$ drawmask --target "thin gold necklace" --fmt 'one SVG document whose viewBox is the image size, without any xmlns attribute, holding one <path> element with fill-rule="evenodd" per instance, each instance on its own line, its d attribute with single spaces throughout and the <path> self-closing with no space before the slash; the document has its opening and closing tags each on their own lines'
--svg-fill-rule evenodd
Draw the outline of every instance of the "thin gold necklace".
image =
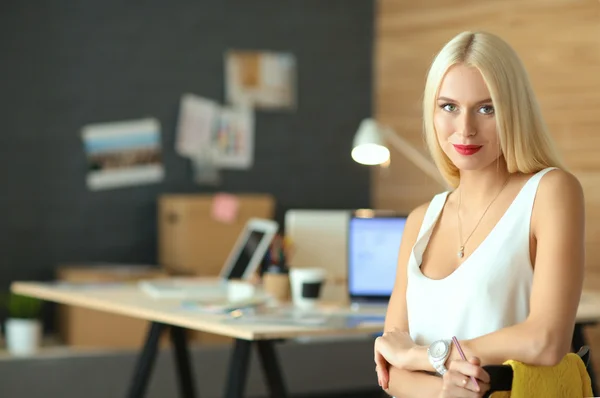
<svg viewBox="0 0 600 398">
<path fill-rule="evenodd" d="M 475 231 L 485 215 L 491 206 L 498 197 L 503 190 L 507 184 L 510 178 L 507 178 L 500 190 L 488 205 L 479 219 L 472 231 L 463 243 L 461 243 L 459 250 L 457 254 L 459 259 L 464 257 L 464 248 L 472 235 Z M 462 242 L 462 231 L 460 215 L 461 199 L 462 195 L 461 194 L 462 190 L 459 189 L 459 199 L 457 215 L 458 220 L 459 238 L 460 242 Z"/>
</svg>

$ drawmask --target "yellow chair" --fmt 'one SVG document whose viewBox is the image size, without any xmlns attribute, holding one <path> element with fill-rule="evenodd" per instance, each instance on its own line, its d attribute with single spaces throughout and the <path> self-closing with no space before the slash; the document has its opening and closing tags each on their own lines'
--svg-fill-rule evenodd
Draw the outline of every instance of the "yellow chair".
<svg viewBox="0 0 600 398">
<path fill-rule="evenodd" d="M 501 365 L 486 365 L 484 368 L 490 376 L 490 390 L 484 396 L 484 398 L 509 397 L 513 389 L 513 382 L 514 374 L 513 367 L 509 364 Z M 582 369 L 581 381 L 577 380 L 582 387 L 582 392 L 586 391 L 590 394 L 585 396 L 593 397 L 591 390 L 591 384 L 588 373 L 591 365 L 590 358 L 590 350 L 588 346 L 583 346 L 577 353 L 585 366 L 585 371 Z M 562 362 L 560 366 L 572 366 L 573 362 L 571 357 L 570 363 Z M 570 374 L 573 378 L 576 372 L 573 371 Z M 521 381 L 521 385 L 526 384 Z M 573 386 L 575 388 L 575 380 Z"/>
</svg>

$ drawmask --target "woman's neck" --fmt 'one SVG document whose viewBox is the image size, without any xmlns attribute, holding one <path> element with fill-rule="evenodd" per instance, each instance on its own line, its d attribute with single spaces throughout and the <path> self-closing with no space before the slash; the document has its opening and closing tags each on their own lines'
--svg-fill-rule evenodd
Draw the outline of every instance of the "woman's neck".
<svg viewBox="0 0 600 398">
<path fill-rule="evenodd" d="M 461 197 L 462 203 L 470 208 L 478 208 L 487 206 L 491 200 L 495 197 L 506 184 L 510 174 L 507 170 L 505 163 L 501 160 L 500 162 L 494 162 L 484 170 L 461 171 L 460 176 L 460 182 L 457 188 Z"/>
</svg>

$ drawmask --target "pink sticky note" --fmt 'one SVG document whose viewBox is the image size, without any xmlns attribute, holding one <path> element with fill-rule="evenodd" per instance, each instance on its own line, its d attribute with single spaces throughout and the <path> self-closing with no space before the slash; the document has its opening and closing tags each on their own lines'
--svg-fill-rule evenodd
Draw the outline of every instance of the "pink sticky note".
<svg viewBox="0 0 600 398">
<path fill-rule="evenodd" d="M 212 204 L 212 216 L 215 220 L 226 223 L 230 223 L 234 222 L 237 216 L 239 208 L 239 200 L 235 195 L 220 193 L 214 196 Z"/>
</svg>

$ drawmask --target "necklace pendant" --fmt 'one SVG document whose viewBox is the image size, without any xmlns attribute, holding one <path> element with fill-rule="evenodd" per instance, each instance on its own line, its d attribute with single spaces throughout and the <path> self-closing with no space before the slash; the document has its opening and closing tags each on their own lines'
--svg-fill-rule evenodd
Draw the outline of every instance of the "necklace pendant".
<svg viewBox="0 0 600 398">
<path fill-rule="evenodd" d="M 464 246 L 461 246 L 457 254 L 459 259 L 464 257 Z"/>
</svg>

